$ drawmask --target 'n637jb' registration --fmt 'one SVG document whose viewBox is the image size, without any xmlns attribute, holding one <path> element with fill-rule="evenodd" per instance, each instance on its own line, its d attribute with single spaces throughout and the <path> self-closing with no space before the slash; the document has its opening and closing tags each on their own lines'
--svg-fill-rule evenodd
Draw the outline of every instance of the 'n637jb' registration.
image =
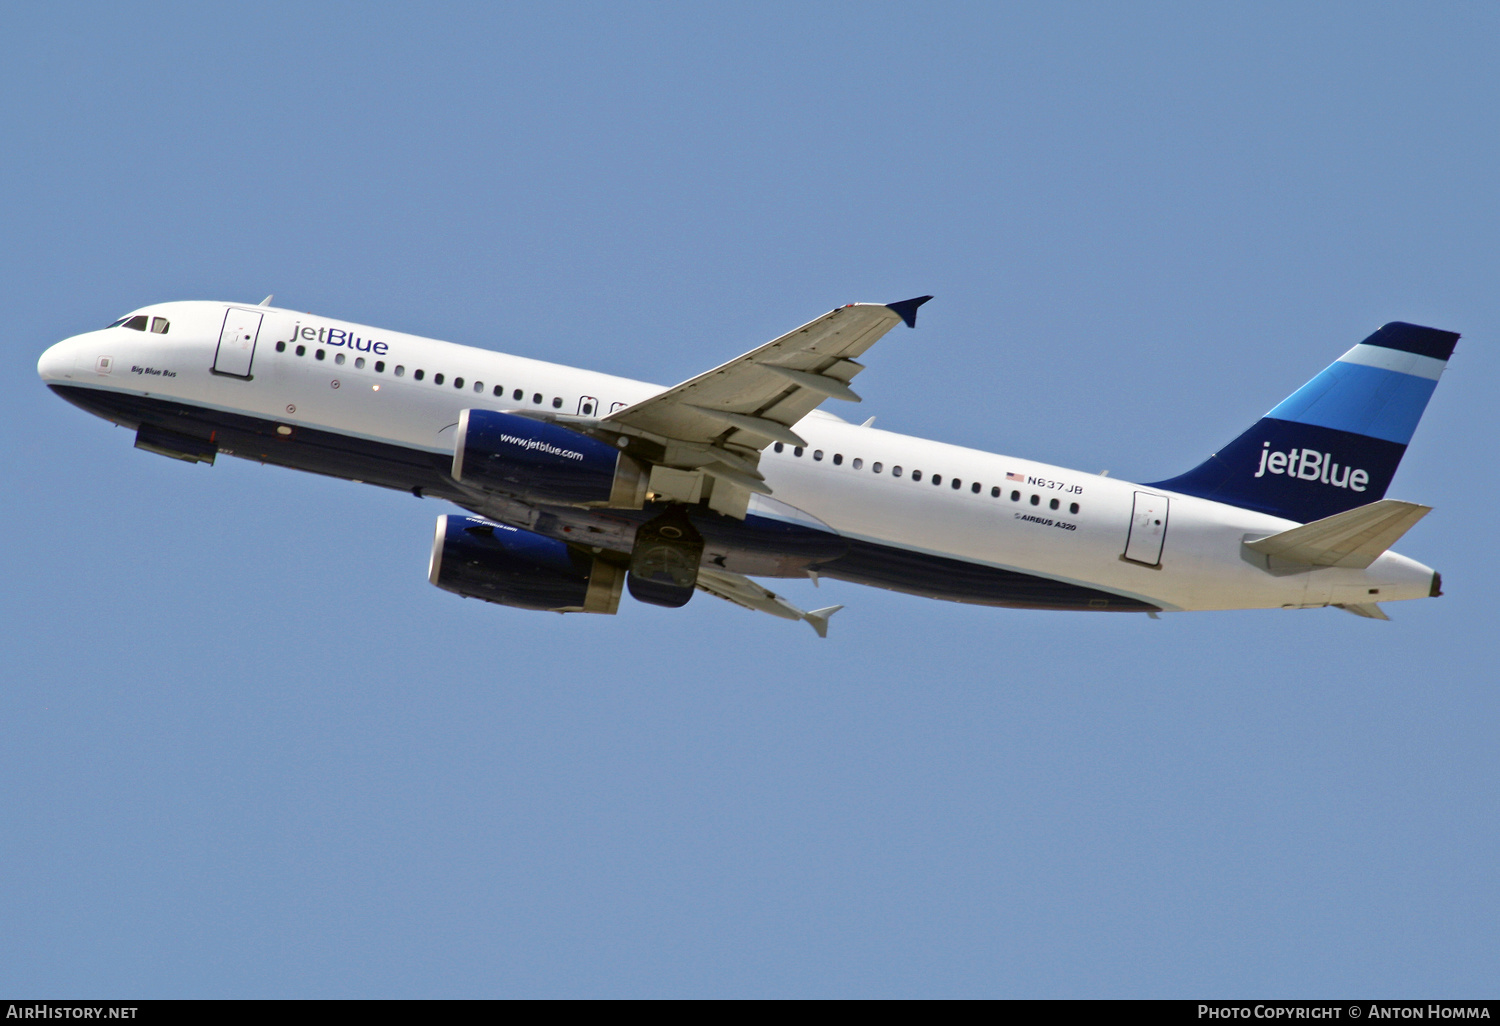
<svg viewBox="0 0 1500 1026">
<path fill-rule="evenodd" d="M 154 305 L 48 348 L 37 365 L 44 383 L 76 406 L 134 430 L 138 449 L 196 463 L 233 455 L 449 500 L 468 513 L 439 516 L 429 565 L 432 583 L 461 595 L 526 609 L 614 614 L 626 590 L 638 601 L 675 608 L 702 590 L 747 608 L 809 623 L 823 636 L 836 606 L 806 612 L 750 578 L 828 577 L 959 602 L 1026 608 L 1143 612 L 1336 606 L 1364 617 L 1386 618 L 1378 602 L 1440 595 L 1437 573 L 1389 549 L 1429 508 L 1384 496 L 1459 336 L 1396 321 L 1381 327 L 1196 468 L 1168 480 L 1138 484 L 856 425 L 819 409 L 825 400 L 860 401 L 850 383 L 865 367 L 857 360 L 896 324 L 913 327 L 925 297 L 894 303 L 845 305 L 673 388 L 274 308 L 265 303 L 179 302 Z"/>
</svg>

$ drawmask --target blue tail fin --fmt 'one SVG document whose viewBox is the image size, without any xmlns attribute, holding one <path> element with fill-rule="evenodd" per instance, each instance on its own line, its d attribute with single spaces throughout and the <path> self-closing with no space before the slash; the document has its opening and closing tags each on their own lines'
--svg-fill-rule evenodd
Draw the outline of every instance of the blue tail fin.
<svg viewBox="0 0 1500 1026">
<path fill-rule="evenodd" d="M 1459 336 L 1455 333 L 1395 321 L 1382 327 L 1270 411 L 1262 420 L 1199 466 L 1175 478 L 1154 483 L 1156 487 L 1226 503 L 1305 523 L 1382 499 Z"/>
</svg>

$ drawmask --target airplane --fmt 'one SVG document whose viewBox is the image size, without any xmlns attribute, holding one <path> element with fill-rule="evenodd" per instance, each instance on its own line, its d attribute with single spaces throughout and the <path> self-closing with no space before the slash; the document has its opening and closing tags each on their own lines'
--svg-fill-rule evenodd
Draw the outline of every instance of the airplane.
<svg viewBox="0 0 1500 1026">
<path fill-rule="evenodd" d="M 1139 612 L 1333 606 L 1366 618 L 1389 619 L 1378 603 L 1441 595 L 1437 572 L 1390 549 L 1431 507 L 1384 497 L 1459 334 L 1401 322 L 1385 324 L 1198 466 L 1170 479 L 1142 484 L 909 436 L 846 421 L 820 408 L 826 399 L 857 402 L 858 358 L 932 297 L 843 306 L 672 388 L 270 306 L 270 296 L 259 304 L 195 301 L 154 304 L 47 348 L 37 367 L 48 388 L 81 409 L 135 431 L 135 448 L 196 464 L 229 455 L 447 500 L 467 512 L 437 517 L 428 580 L 449 592 L 522 609 L 615 614 L 625 591 L 643 603 L 680 608 L 700 590 L 751 610 L 809 623 L 822 638 L 838 605 L 806 611 L 751 578 L 831 578 L 950 601 L 1013 608 Z"/>
</svg>

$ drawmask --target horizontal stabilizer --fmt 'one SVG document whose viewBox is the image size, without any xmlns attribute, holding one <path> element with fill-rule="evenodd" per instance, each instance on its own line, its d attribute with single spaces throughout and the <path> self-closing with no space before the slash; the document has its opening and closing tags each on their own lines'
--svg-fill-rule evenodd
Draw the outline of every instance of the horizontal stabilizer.
<svg viewBox="0 0 1500 1026">
<path fill-rule="evenodd" d="M 1390 617 L 1383 611 L 1377 603 L 1338 603 L 1335 607 L 1360 617 L 1381 620 L 1389 621 Z"/>
<path fill-rule="evenodd" d="M 1384 499 L 1270 536 L 1243 542 L 1244 548 L 1260 558 L 1247 557 L 1269 571 L 1279 566 L 1366 568 L 1430 511 L 1431 507 L 1390 499 Z"/>
</svg>

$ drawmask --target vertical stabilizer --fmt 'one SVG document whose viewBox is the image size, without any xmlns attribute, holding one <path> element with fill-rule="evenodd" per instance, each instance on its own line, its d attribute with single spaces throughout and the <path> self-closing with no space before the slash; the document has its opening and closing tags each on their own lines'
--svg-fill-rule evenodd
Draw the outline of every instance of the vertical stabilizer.
<svg viewBox="0 0 1500 1026">
<path fill-rule="evenodd" d="M 1456 333 L 1399 322 L 1386 324 L 1270 411 L 1258 423 L 1199 466 L 1175 478 L 1154 483 L 1156 487 L 1236 505 L 1304 523 L 1328 517 L 1382 499 L 1460 335 Z"/>
</svg>

